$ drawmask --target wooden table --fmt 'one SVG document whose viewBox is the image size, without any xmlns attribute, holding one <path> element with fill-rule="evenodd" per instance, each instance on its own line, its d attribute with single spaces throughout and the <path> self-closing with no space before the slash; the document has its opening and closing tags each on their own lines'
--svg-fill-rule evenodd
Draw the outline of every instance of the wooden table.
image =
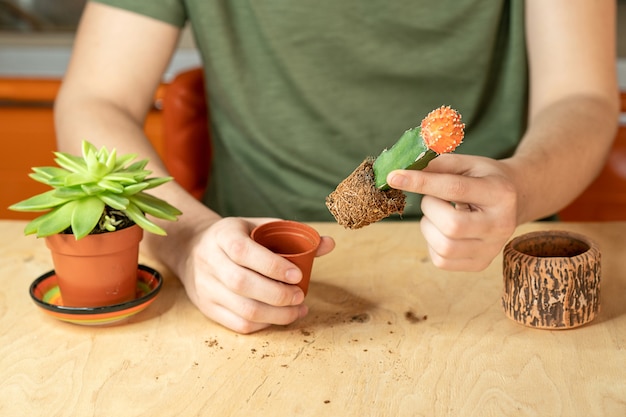
<svg viewBox="0 0 626 417">
<path fill-rule="evenodd" d="M 526 328 L 507 319 L 501 309 L 501 257 L 485 271 L 471 274 L 440 271 L 429 262 L 418 224 L 405 221 L 376 224 L 357 231 L 347 231 L 334 224 L 313 224 L 321 233 L 335 236 L 338 246 L 332 254 L 316 260 L 308 299 L 309 316 L 289 326 L 271 328 L 246 337 L 226 330 L 200 314 L 187 299 L 175 276 L 154 260 L 142 258 L 142 263 L 160 269 L 166 282 L 157 300 L 147 309 L 122 324 L 106 327 L 85 327 L 57 321 L 38 310 L 28 296 L 29 283 L 52 267 L 43 241 L 21 235 L 25 222 L 0 220 L 0 416 L 380 416 L 626 416 L 626 223 L 583 224 L 539 223 L 521 226 L 518 233 L 547 228 L 567 229 L 585 234 L 600 243 L 603 258 L 602 311 L 593 323 L 574 330 L 549 331 Z"/>
</svg>

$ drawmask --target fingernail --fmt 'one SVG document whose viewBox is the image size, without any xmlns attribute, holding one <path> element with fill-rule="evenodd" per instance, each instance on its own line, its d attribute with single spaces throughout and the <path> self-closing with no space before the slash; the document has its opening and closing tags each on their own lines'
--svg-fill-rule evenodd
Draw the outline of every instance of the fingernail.
<svg viewBox="0 0 626 417">
<path fill-rule="evenodd" d="M 300 270 L 299 270 L 295 268 L 291 268 L 293 269 L 288 269 L 285 274 L 285 281 L 288 283 L 293 284 L 297 284 L 302 279 Z"/>
<path fill-rule="evenodd" d="M 400 188 L 406 185 L 408 181 L 406 177 L 404 175 L 398 174 L 390 174 L 387 179 L 390 186 Z"/>
<path fill-rule="evenodd" d="M 301 291 L 297 291 L 294 295 L 292 299 L 291 305 L 300 305 L 304 300 L 304 293 Z"/>
<path fill-rule="evenodd" d="M 300 306 L 299 313 L 299 318 L 301 318 L 305 317 L 308 313 L 309 311 L 308 306 L 307 306 L 303 304 L 303 305 Z"/>
</svg>

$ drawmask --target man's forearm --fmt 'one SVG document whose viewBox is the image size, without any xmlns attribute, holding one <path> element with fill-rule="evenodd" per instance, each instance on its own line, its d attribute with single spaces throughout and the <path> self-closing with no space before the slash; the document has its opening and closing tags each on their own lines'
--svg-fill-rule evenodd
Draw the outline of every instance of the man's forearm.
<svg viewBox="0 0 626 417">
<path fill-rule="evenodd" d="M 604 164 L 617 129 L 618 115 L 617 91 L 615 98 L 584 96 L 572 96 L 553 103 L 541 111 L 531 120 L 529 128 L 513 157 L 504 161 L 512 170 L 514 179 L 519 191 L 518 214 L 518 223 L 523 223 L 553 214 L 569 203 L 587 187 L 599 173 Z"/>
</svg>

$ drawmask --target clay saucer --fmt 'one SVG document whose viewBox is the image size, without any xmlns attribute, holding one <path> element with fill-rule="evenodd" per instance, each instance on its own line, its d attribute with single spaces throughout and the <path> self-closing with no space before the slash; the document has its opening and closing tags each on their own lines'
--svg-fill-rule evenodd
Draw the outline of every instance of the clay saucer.
<svg viewBox="0 0 626 417">
<path fill-rule="evenodd" d="M 139 265 L 136 296 L 133 300 L 123 303 L 108 306 L 90 307 L 72 307 L 64 306 L 54 270 L 43 274 L 30 285 L 30 295 L 37 306 L 45 313 L 57 319 L 67 322 L 83 325 L 105 325 L 121 321 L 142 311 L 152 303 L 162 287 L 163 279 L 159 272 L 144 265 Z"/>
</svg>

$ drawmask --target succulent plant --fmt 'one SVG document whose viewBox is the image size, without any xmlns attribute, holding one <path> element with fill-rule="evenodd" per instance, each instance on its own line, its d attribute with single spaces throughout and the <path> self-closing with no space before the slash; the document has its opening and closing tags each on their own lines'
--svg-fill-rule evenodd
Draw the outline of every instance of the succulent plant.
<svg viewBox="0 0 626 417">
<path fill-rule="evenodd" d="M 461 115 L 456 111 L 448 106 L 443 106 L 430 112 L 422 121 L 420 126 L 407 130 L 390 149 L 384 150 L 375 160 L 373 167 L 376 180 L 375 184 L 378 189 L 385 190 L 390 188 L 386 181 L 387 175 L 392 171 L 398 169 L 405 169 L 420 170 L 426 167 L 428 163 L 440 154 L 451 152 L 462 142 L 464 135 L 464 125 L 461 121 Z"/>
<path fill-rule="evenodd" d="M 48 211 L 27 224 L 24 231 L 25 235 L 34 234 L 39 238 L 70 231 L 78 240 L 89 234 L 115 231 L 129 220 L 149 232 L 165 236 L 165 231 L 147 218 L 145 214 L 174 222 L 182 212 L 165 201 L 149 194 L 144 191 L 171 181 L 171 177 L 148 177 L 152 172 L 145 169 L 148 159 L 131 163 L 138 155 L 132 154 L 118 156 L 115 149 L 109 152 L 105 147 L 98 149 L 86 140 L 82 142 L 82 157 L 62 152 L 55 152 L 55 161 L 60 167 L 34 167 L 30 177 L 34 180 L 47 185 L 53 189 L 9 206 L 10 210 L 31 212 Z"/>
</svg>

